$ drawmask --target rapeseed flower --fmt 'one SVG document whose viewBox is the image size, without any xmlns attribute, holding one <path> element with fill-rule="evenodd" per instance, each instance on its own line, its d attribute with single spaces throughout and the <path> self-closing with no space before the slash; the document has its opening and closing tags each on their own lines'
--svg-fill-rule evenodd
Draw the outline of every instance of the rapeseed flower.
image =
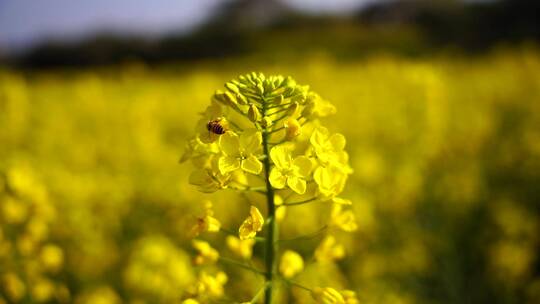
<svg viewBox="0 0 540 304">
<path fill-rule="evenodd" d="M 202 217 L 198 217 L 194 226 L 192 227 L 190 235 L 193 237 L 197 236 L 201 233 L 206 232 L 215 232 L 219 231 L 221 227 L 221 223 L 214 216 L 213 218 L 214 213 L 212 208 L 212 204 L 209 200 L 205 204 L 205 213 Z"/>
<path fill-rule="evenodd" d="M 247 239 L 241 240 L 238 238 L 234 236 L 227 236 L 226 241 L 226 243 L 229 249 L 234 253 L 240 257 L 244 259 L 250 259 L 252 255 L 253 247 L 255 243 L 255 239 Z"/>
<path fill-rule="evenodd" d="M 318 186 L 318 190 L 320 194 L 324 197 L 328 197 L 332 198 L 340 194 L 343 190 L 348 176 L 341 171 L 333 167 L 324 167 L 320 166 L 314 171 L 313 177 L 315 181 Z"/>
<path fill-rule="evenodd" d="M 299 156 L 293 159 L 290 151 L 287 147 L 277 146 L 270 151 L 270 156 L 275 166 L 270 173 L 270 182 L 272 186 L 278 189 L 283 189 L 287 185 L 290 189 L 299 194 L 304 194 L 306 190 L 306 180 L 311 172 L 312 164 L 310 160 L 305 156 Z"/>
<path fill-rule="evenodd" d="M 313 148 L 315 155 L 323 167 L 332 166 L 345 173 L 350 173 L 352 169 L 347 165 L 348 159 L 348 155 L 344 150 L 346 143 L 346 139 L 342 134 L 336 133 L 330 135 L 329 130 L 320 126 L 314 130 L 310 138 L 310 142 Z"/>
<path fill-rule="evenodd" d="M 198 251 L 198 253 L 193 262 L 197 265 L 210 264 L 215 262 L 219 259 L 219 255 L 218 251 L 211 247 L 210 244 L 204 241 L 198 240 L 193 240 L 192 243 L 193 247 Z"/>
<path fill-rule="evenodd" d="M 211 275 L 204 271 L 202 271 L 199 276 L 198 283 L 198 288 L 199 294 L 213 298 L 218 298 L 224 295 L 224 290 L 223 286 L 227 283 L 228 279 L 227 275 L 223 272 L 219 272 L 214 276 Z"/>
<path fill-rule="evenodd" d="M 239 229 L 239 236 L 240 240 L 244 240 L 254 238 L 257 232 L 261 231 L 264 223 L 264 218 L 260 212 L 255 206 L 250 206 L 250 214 L 244 221 L 241 225 Z"/>
<path fill-rule="evenodd" d="M 212 162 L 211 168 L 197 169 L 192 172 L 189 178 L 189 183 L 193 185 L 198 186 L 198 190 L 205 193 L 211 193 L 221 189 L 226 189 L 233 179 L 231 174 L 221 174 L 217 168 L 218 167 L 217 162 Z"/>
<path fill-rule="evenodd" d="M 315 259 L 320 262 L 329 262 L 341 259 L 345 256 L 345 249 L 343 245 L 338 243 L 337 242 L 334 236 L 329 235 L 324 238 L 316 249 L 314 255 Z"/>
<path fill-rule="evenodd" d="M 287 278 L 291 278 L 293 277 L 304 269 L 304 263 L 303 259 L 301 255 L 291 250 L 286 250 L 281 257 L 281 261 L 279 266 L 279 270 L 283 277 Z"/>
<path fill-rule="evenodd" d="M 245 171 L 254 174 L 259 174 L 262 169 L 262 164 L 255 154 L 261 147 L 262 140 L 261 133 L 255 130 L 248 130 L 243 132 L 239 136 L 235 133 L 231 131 L 227 132 L 220 137 L 219 145 L 223 154 L 219 159 L 218 166 L 221 174 L 226 174 L 240 168 Z"/>
<path fill-rule="evenodd" d="M 343 205 L 339 204 L 333 204 L 330 217 L 330 227 L 336 227 L 342 230 L 347 232 L 351 232 L 356 231 L 358 227 L 355 216 L 352 210 L 343 210 Z"/>
</svg>

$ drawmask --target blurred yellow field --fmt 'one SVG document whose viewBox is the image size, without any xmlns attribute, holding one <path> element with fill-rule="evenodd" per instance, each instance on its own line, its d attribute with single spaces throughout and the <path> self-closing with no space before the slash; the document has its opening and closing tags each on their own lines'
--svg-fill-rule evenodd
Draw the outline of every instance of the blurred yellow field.
<svg viewBox="0 0 540 304">
<path fill-rule="evenodd" d="M 383 55 L 344 61 L 315 53 L 298 60 L 261 64 L 256 60 L 209 61 L 184 65 L 149 67 L 136 63 L 90 70 L 34 72 L 0 70 L 0 303 L 180 303 L 186 289 L 196 278 L 189 228 L 193 217 L 204 212 L 205 200 L 212 200 L 215 212 L 224 227 L 236 231 L 250 206 L 261 198 L 224 193 L 204 194 L 188 183 L 191 166 L 177 163 L 196 122 L 216 89 L 222 89 L 225 82 L 251 70 L 292 76 L 336 105 L 337 113 L 323 121 L 332 131 L 345 134 L 352 172 L 345 190 L 357 218 L 358 232 L 336 236 L 345 246 L 345 258 L 337 263 L 314 263 L 311 254 L 322 238 L 316 237 L 283 245 L 305 256 L 305 270 L 295 279 L 308 287 L 323 286 L 355 290 L 361 303 L 481 303 L 494 293 L 518 303 L 540 303 L 540 278 L 534 275 L 539 263 L 540 227 L 539 210 L 540 186 L 540 53 L 534 49 L 514 49 L 476 57 L 405 58 Z M 322 204 L 289 207 L 280 230 L 283 239 L 319 229 L 329 206 Z M 263 281 L 248 271 L 221 264 L 228 277 L 221 300 L 250 301 Z M 301 289 L 277 288 L 277 303 L 313 303 L 310 294 Z M 206 236 L 223 256 L 233 256 L 222 233 Z M 262 265 L 262 247 L 255 245 L 253 265 Z"/>
</svg>

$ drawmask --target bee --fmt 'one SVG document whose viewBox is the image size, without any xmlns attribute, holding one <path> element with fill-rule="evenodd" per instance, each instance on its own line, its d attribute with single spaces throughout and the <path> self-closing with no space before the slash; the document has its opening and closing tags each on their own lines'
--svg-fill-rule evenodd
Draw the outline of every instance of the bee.
<svg viewBox="0 0 540 304">
<path fill-rule="evenodd" d="M 224 123 L 223 118 L 218 118 L 208 122 L 206 126 L 208 131 L 214 134 L 220 135 L 224 134 L 227 130 L 227 129 Z"/>
</svg>

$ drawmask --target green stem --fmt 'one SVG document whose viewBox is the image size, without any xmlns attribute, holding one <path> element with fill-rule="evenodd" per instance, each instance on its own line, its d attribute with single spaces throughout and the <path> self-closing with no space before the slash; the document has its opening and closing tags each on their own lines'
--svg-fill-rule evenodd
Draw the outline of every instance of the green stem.
<svg viewBox="0 0 540 304">
<path fill-rule="evenodd" d="M 298 283 L 288 279 L 282 278 L 283 281 L 292 286 L 294 286 L 307 291 L 312 292 L 312 289 L 302 285 Z"/>
<path fill-rule="evenodd" d="M 265 156 L 263 164 L 264 164 L 267 204 L 267 231 L 265 247 L 265 266 L 266 270 L 265 275 L 265 279 L 267 284 L 265 288 L 265 304 L 271 304 L 272 302 L 273 273 L 275 260 L 275 255 L 277 248 L 275 245 L 276 235 L 276 230 L 275 213 L 276 207 L 274 201 L 274 190 L 270 182 L 269 178 L 271 167 L 269 155 L 269 137 L 268 130 L 262 133 L 263 151 Z M 267 110 L 267 103 L 263 102 L 262 116 L 266 116 Z"/>
</svg>

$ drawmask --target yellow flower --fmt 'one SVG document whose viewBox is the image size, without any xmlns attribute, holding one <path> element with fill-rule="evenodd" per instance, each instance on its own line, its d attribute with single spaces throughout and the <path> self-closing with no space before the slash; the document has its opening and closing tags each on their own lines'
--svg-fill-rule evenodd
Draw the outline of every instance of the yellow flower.
<svg viewBox="0 0 540 304">
<path fill-rule="evenodd" d="M 343 205 L 339 204 L 333 204 L 331 213 L 330 218 L 330 226 L 333 226 L 347 232 L 351 232 L 356 231 L 358 227 L 357 225 L 355 216 L 352 210 L 343 210 Z"/>
<path fill-rule="evenodd" d="M 218 251 L 211 247 L 210 244 L 204 241 L 197 240 L 193 240 L 192 243 L 193 247 L 198 251 L 198 255 L 195 257 L 194 262 L 196 265 L 200 265 L 212 263 L 216 262 L 219 258 L 219 254 Z"/>
<path fill-rule="evenodd" d="M 329 287 L 322 288 L 318 287 L 317 287 L 313 289 L 311 293 L 316 302 L 322 304 L 346 304 L 345 299 L 341 293 L 334 289 Z"/>
<path fill-rule="evenodd" d="M 225 189 L 231 181 L 231 174 L 221 174 L 217 168 L 218 167 L 217 162 L 212 162 L 211 167 L 203 169 L 197 169 L 193 171 L 189 177 L 189 183 L 193 185 L 198 186 L 198 190 L 205 193 L 211 193 L 221 189 Z"/>
<path fill-rule="evenodd" d="M 316 260 L 320 262 L 329 262 L 343 258 L 345 255 L 345 249 L 343 245 L 337 243 L 336 238 L 330 235 L 322 240 L 320 244 L 315 251 L 314 255 Z"/>
<path fill-rule="evenodd" d="M 278 189 L 283 189 L 287 185 L 295 192 L 299 194 L 304 194 L 306 190 L 306 179 L 309 175 L 311 171 L 312 165 L 311 161 L 306 156 L 300 156 L 294 159 L 292 158 L 290 150 L 288 148 L 281 146 L 276 146 L 270 152 L 270 156 L 275 166 L 272 170 L 269 177 L 272 186 Z"/>
<path fill-rule="evenodd" d="M 227 236 L 226 241 L 228 248 L 234 253 L 244 259 L 250 259 L 252 255 L 252 250 L 254 243 L 255 245 L 255 240 L 253 239 L 249 239 L 241 240 L 238 238 L 234 236 Z"/>
<path fill-rule="evenodd" d="M 348 161 L 348 154 L 343 150 L 346 144 L 346 138 L 341 134 L 337 133 L 330 135 L 328 130 L 323 127 L 318 127 L 313 132 L 310 138 L 310 142 L 318 159 L 323 166 L 333 166 L 345 173 L 351 173 L 351 168 L 347 165 Z"/>
<path fill-rule="evenodd" d="M 220 152 L 216 143 L 205 143 L 197 136 L 194 138 L 190 139 L 186 145 L 185 151 L 180 160 L 181 164 L 182 163 L 190 159 L 194 165 L 198 168 L 203 168 L 209 166 L 213 156 Z"/>
<path fill-rule="evenodd" d="M 302 112 L 302 116 L 310 118 L 325 117 L 336 113 L 336 108 L 331 103 L 327 101 L 322 99 L 318 94 L 311 92 L 307 95 L 306 106 Z"/>
<path fill-rule="evenodd" d="M 264 218 L 260 212 L 255 206 L 251 206 L 250 210 L 250 214 L 248 218 L 244 220 L 242 224 L 239 229 L 239 236 L 240 240 L 244 240 L 249 239 L 255 237 L 257 232 L 261 231 L 264 223 Z"/>
<path fill-rule="evenodd" d="M 195 224 L 192 229 L 190 235 L 193 237 L 199 236 L 198 235 L 203 232 L 218 232 L 221 227 L 221 223 L 217 219 L 213 217 L 212 203 L 208 200 L 205 204 L 205 215 L 202 217 L 198 217 Z"/>
<path fill-rule="evenodd" d="M 259 174 L 262 169 L 262 164 L 255 154 L 260 149 L 262 142 L 262 138 L 261 133 L 255 130 L 247 130 L 240 134 L 240 136 L 231 131 L 227 132 L 220 137 L 219 145 L 223 154 L 219 159 L 218 165 L 221 174 L 225 174 L 231 172 L 240 168 L 248 173 Z"/>
<path fill-rule="evenodd" d="M 347 180 L 348 176 L 344 173 L 334 167 L 325 167 L 319 166 L 315 171 L 313 177 L 318 186 L 319 193 L 326 197 L 332 197 L 336 196 L 342 192 Z"/>
<path fill-rule="evenodd" d="M 218 298 L 224 295 L 224 290 L 223 286 L 227 283 L 228 279 L 227 275 L 223 272 L 219 272 L 214 276 L 210 275 L 203 270 L 199 275 L 197 290 L 197 294 L 213 298 Z"/>
<path fill-rule="evenodd" d="M 190 298 L 188 299 L 187 299 L 183 301 L 182 300 L 182 304 L 199 304 L 199 302 L 197 300 Z"/>
<path fill-rule="evenodd" d="M 303 270 L 304 266 L 304 262 L 302 257 L 296 252 L 290 250 L 286 250 L 283 254 L 280 261 L 279 270 L 282 275 L 286 278 L 291 278 Z"/>
</svg>

